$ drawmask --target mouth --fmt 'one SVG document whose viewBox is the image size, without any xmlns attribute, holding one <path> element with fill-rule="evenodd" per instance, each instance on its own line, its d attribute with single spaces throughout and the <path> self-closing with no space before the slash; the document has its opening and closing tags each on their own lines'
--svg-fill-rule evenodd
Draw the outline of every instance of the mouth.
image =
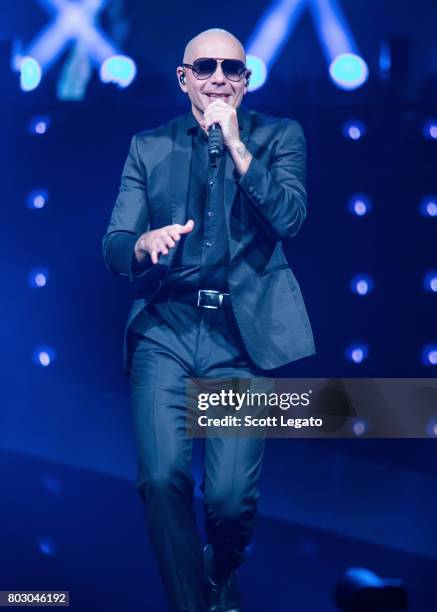
<svg viewBox="0 0 437 612">
<path fill-rule="evenodd" d="M 226 99 L 231 95 L 229 94 L 210 93 L 205 93 L 204 96 L 205 94 L 208 98 L 215 99 Z"/>
</svg>

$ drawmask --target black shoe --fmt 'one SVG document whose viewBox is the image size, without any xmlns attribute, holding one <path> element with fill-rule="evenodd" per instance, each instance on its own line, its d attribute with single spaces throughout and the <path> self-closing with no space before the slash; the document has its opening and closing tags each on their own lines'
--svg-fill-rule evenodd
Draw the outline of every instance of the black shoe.
<svg viewBox="0 0 437 612">
<path fill-rule="evenodd" d="M 212 546 L 208 543 L 204 549 L 204 557 L 205 571 L 207 580 L 209 596 L 209 612 L 241 612 L 241 605 L 236 572 L 234 571 L 225 582 L 221 582 L 217 579 L 215 579 L 213 571 Z"/>
</svg>

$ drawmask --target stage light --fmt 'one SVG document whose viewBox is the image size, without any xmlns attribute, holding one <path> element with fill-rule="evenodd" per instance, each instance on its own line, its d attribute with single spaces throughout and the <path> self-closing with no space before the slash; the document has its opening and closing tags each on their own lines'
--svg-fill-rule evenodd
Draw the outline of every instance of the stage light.
<svg viewBox="0 0 437 612">
<path fill-rule="evenodd" d="M 307 6 L 310 10 L 313 22 L 333 80 L 340 87 L 344 89 L 355 89 L 364 83 L 368 77 L 368 67 L 358 50 L 346 18 L 337 0 L 273 0 L 261 16 L 254 31 L 249 38 L 245 46 L 247 53 L 260 59 L 264 64 L 268 73 L 291 35 L 303 11 Z"/>
<path fill-rule="evenodd" d="M 267 69 L 266 65 L 262 59 L 253 55 L 246 55 L 246 64 L 248 68 L 252 71 L 248 90 L 253 91 L 263 86 L 266 81 L 267 77 Z"/>
<path fill-rule="evenodd" d="M 251 56 L 255 58 L 266 67 L 266 76 L 268 71 L 276 60 L 283 47 L 286 43 L 302 11 L 308 0 L 274 0 L 268 7 L 261 16 L 254 31 L 246 43 L 247 57 Z M 256 70 L 260 70 L 259 66 L 255 66 Z"/>
<path fill-rule="evenodd" d="M 48 346 L 44 346 L 38 348 L 34 351 L 33 360 L 35 364 L 40 366 L 45 367 L 49 366 L 54 361 L 56 354 L 53 348 Z"/>
<path fill-rule="evenodd" d="M 425 122 L 423 129 L 423 133 L 426 139 L 434 140 L 437 139 L 437 119 L 430 119 Z"/>
<path fill-rule="evenodd" d="M 437 366 L 437 345 L 433 345 L 429 344 L 424 347 L 422 351 L 422 363 L 427 366 Z"/>
<path fill-rule="evenodd" d="M 47 124 L 43 121 L 39 121 L 35 126 L 35 133 L 39 134 L 43 134 L 45 133 L 47 129 Z"/>
<path fill-rule="evenodd" d="M 54 543 L 52 539 L 46 538 L 41 538 L 43 539 L 39 539 L 38 544 L 39 549 L 42 554 L 50 556 L 54 555 L 56 551 L 56 548 Z"/>
<path fill-rule="evenodd" d="M 425 275 L 423 283 L 424 288 L 426 291 L 436 293 L 437 291 L 437 271 L 435 270 L 431 270 Z"/>
<path fill-rule="evenodd" d="M 343 53 L 336 57 L 330 64 L 329 71 L 332 81 L 340 88 L 346 90 L 352 90 L 357 88 L 364 84 L 367 81 L 369 72 L 366 62 L 359 56 L 352 53 Z"/>
<path fill-rule="evenodd" d="M 366 82 L 369 72 L 367 65 L 359 52 L 353 36 L 338 0 L 311 0 L 310 5 L 314 24 L 328 65 L 330 77 L 335 85 L 344 90 L 352 90 L 361 86 Z"/>
<path fill-rule="evenodd" d="M 369 351 L 367 344 L 357 343 L 351 345 L 346 349 L 345 353 L 348 360 L 356 364 L 360 364 L 367 358 Z"/>
<path fill-rule="evenodd" d="M 84 50 L 94 62 L 100 65 L 106 58 L 118 53 L 112 43 L 96 24 L 99 13 L 103 10 L 106 0 L 78 0 L 74 2 L 62 0 L 39 0 L 45 6 L 48 12 L 54 15 L 53 21 L 46 25 L 29 45 L 25 54 L 36 59 L 43 70 L 49 69 L 63 53 L 69 44 L 79 42 Z"/>
<path fill-rule="evenodd" d="M 40 67 L 41 71 L 46 72 L 61 58 L 69 46 L 74 45 L 80 50 L 80 54 L 76 54 L 76 60 L 85 62 L 88 68 L 92 64 L 100 66 L 107 60 L 115 56 L 125 58 L 115 44 L 109 37 L 98 25 L 99 14 L 105 7 L 108 0 L 38 0 L 53 17 L 50 23 L 44 26 L 41 30 L 29 44 L 23 54 L 15 54 L 13 61 L 13 66 L 19 66 L 20 55 L 33 58 L 37 64 L 29 64 L 30 78 L 31 84 L 36 82 L 38 74 L 36 66 Z M 117 70 L 116 81 L 121 87 L 126 87 L 135 77 L 136 69 L 134 64 L 130 58 L 126 58 L 129 62 L 110 70 Z M 66 85 L 63 81 L 57 93 L 64 94 Z"/>
<path fill-rule="evenodd" d="M 422 199 L 420 206 L 420 211 L 423 216 L 428 217 L 437 217 L 437 197 L 429 195 Z"/>
<path fill-rule="evenodd" d="M 127 87 L 135 78 L 137 71 L 135 63 L 132 59 L 124 55 L 113 55 L 105 60 L 101 65 L 100 70 L 100 78 L 105 83 L 114 83 L 123 88 Z"/>
<path fill-rule="evenodd" d="M 353 433 L 357 436 L 361 436 L 365 434 L 367 432 L 368 428 L 367 423 L 362 419 L 355 419 L 352 425 L 352 429 Z"/>
<path fill-rule="evenodd" d="M 42 75 L 41 67 L 36 59 L 26 55 L 19 60 L 18 64 L 20 75 L 20 86 L 22 91 L 27 92 L 31 91 L 37 88 L 40 83 Z"/>
<path fill-rule="evenodd" d="M 358 216 L 364 216 L 369 213 L 372 208 L 372 202 L 368 197 L 363 194 L 355 194 L 348 200 L 348 208 L 349 212 Z"/>
<path fill-rule="evenodd" d="M 48 273 L 47 269 L 33 269 L 29 275 L 28 282 L 30 287 L 35 288 L 40 288 L 45 287 L 48 281 Z"/>
<path fill-rule="evenodd" d="M 362 121 L 357 120 L 350 120 L 343 125 L 342 132 L 345 137 L 352 140 L 358 140 L 364 136 L 366 132 L 366 129 Z"/>
<path fill-rule="evenodd" d="M 47 131 L 51 124 L 51 120 L 49 116 L 36 116 L 31 119 L 28 128 L 29 133 L 33 135 L 44 135 Z"/>
<path fill-rule="evenodd" d="M 43 189 L 35 189 L 30 192 L 27 198 L 27 207 L 31 209 L 40 209 L 44 207 L 48 200 L 48 194 L 47 190 Z"/>
<path fill-rule="evenodd" d="M 366 295 L 373 290 L 374 283 L 372 278 L 367 275 L 356 275 L 351 281 L 350 286 L 352 291 L 356 294 L 362 296 Z"/>
</svg>

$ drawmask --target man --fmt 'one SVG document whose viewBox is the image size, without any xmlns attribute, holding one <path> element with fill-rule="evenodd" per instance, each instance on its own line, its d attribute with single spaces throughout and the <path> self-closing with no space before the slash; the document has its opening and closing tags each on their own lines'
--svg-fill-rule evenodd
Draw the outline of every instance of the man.
<svg viewBox="0 0 437 612">
<path fill-rule="evenodd" d="M 301 127 L 294 121 L 273 118 L 239 107 L 250 81 L 244 49 L 233 34 L 214 28 L 198 35 L 187 44 L 182 64 L 177 69 L 178 83 L 191 102 L 191 112 L 161 127 L 134 136 L 122 176 L 120 190 L 103 243 L 105 264 L 116 275 L 142 279 L 142 286 L 128 318 L 124 348 L 125 373 L 130 376 L 139 468 L 137 486 L 146 508 L 148 531 L 172 609 L 185 612 L 241 610 L 236 573 L 252 536 L 259 492 L 256 488 L 262 465 L 265 439 L 243 437 L 207 438 L 205 442 L 205 469 L 201 489 L 204 493 L 206 546 L 203 550 L 192 507 L 194 481 L 190 470 L 192 443 L 185 430 L 185 395 L 188 378 L 239 378 L 266 377 L 271 369 L 315 353 L 312 333 L 300 291 L 282 250 L 282 241 L 296 235 L 306 215 L 305 168 L 305 143 Z M 224 144 L 221 156 L 208 154 L 208 132 L 214 123 L 221 127 Z"/>
</svg>

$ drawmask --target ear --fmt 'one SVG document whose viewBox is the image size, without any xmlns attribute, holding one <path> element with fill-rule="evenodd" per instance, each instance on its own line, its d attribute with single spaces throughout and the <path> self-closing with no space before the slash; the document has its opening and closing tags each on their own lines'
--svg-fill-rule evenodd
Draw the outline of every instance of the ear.
<svg viewBox="0 0 437 612">
<path fill-rule="evenodd" d="M 181 89 L 184 93 L 187 93 L 186 78 L 186 74 L 185 70 L 183 66 L 178 66 L 176 72 L 178 83 Z"/>
<path fill-rule="evenodd" d="M 246 70 L 245 77 L 244 76 L 245 82 L 245 91 L 246 93 L 249 85 L 250 79 L 252 72 L 251 70 Z"/>
</svg>

